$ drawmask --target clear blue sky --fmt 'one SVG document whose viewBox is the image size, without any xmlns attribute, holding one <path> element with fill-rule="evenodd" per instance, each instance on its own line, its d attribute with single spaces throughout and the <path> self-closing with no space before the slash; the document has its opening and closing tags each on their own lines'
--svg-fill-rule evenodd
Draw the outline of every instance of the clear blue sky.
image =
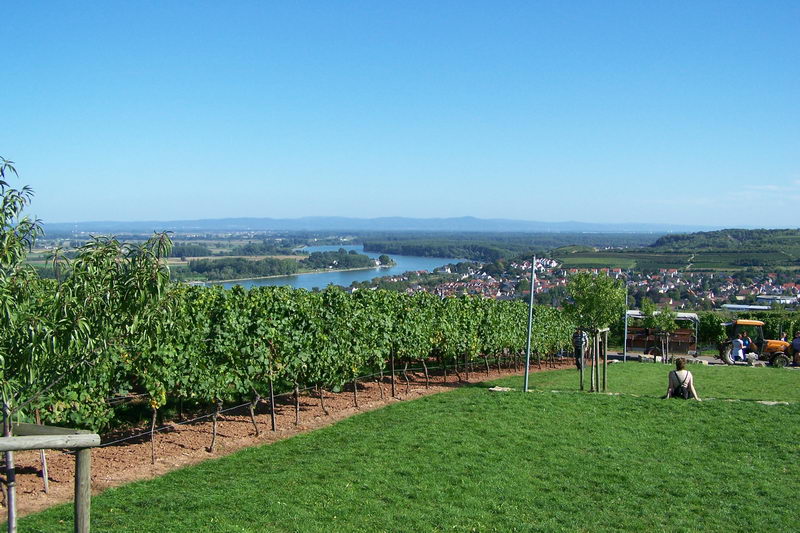
<svg viewBox="0 0 800 533">
<path fill-rule="evenodd" d="M 646 222 L 797 227 L 800 219 L 800 1 L 649 2 L 608 0 L 600 2 L 352 2 L 12 2 L 3 8 L 0 155 L 16 161 L 22 180 L 37 190 L 32 212 L 50 222 L 101 220 L 159 220 L 245 216 L 292 217 L 311 215 L 444 217 L 465 215 L 551 221 Z"/>
</svg>

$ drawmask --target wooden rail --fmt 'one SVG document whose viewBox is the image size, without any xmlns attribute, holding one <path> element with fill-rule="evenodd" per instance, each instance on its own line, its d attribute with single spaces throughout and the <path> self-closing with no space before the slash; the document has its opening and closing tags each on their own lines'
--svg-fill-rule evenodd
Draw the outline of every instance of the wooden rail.
<svg viewBox="0 0 800 533">
<path fill-rule="evenodd" d="M 74 514 L 74 533 L 90 533 L 91 481 L 91 448 L 100 445 L 100 436 L 86 431 L 64 428 L 31 424 L 12 424 L 11 432 L 12 436 L 0 437 L 0 453 L 6 453 L 11 454 L 16 451 L 52 449 L 69 449 L 76 450 Z M 16 531 L 15 511 L 12 504 L 9 508 L 8 532 L 12 533 Z"/>
</svg>

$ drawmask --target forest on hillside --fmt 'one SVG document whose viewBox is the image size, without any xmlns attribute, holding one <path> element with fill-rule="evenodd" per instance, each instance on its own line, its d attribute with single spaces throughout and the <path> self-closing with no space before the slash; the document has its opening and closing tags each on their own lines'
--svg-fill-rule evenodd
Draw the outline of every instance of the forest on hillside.
<svg viewBox="0 0 800 533">
<path fill-rule="evenodd" d="M 796 229 L 726 229 L 717 231 L 682 234 L 668 234 L 657 239 L 649 248 L 667 251 L 686 251 L 691 252 L 713 250 L 781 250 L 800 249 L 800 230 Z"/>
</svg>

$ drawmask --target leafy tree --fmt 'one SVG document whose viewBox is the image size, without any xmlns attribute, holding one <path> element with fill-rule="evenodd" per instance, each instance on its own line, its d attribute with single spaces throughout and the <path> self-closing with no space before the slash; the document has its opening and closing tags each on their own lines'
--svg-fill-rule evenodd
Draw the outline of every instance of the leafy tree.
<svg viewBox="0 0 800 533">
<path fill-rule="evenodd" d="M 608 276 L 579 273 L 570 277 L 567 287 L 567 291 L 572 301 L 564 306 L 568 314 L 577 326 L 589 330 L 594 330 L 608 327 L 622 316 L 625 310 L 625 289 L 621 281 Z"/>
</svg>

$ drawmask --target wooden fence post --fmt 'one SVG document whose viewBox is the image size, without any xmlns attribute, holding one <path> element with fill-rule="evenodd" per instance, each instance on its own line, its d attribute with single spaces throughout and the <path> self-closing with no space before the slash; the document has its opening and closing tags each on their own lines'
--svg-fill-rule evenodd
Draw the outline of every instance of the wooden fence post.
<svg viewBox="0 0 800 533">
<path fill-rule="evenodd" d="M 603 369 L 603 392 L 607 392 L 607 367 L 608 357 L 607 346 L 608 332 L 604 331 L 602 335 L 602 347 Z"/>
<path fill-rule="evenodd" d="M 91 448 L 77 449 L 76 458 L 75 475 L 74 514 L 74 529 L 75 533 L 89 533 L 90 529 L 91 485 L 91 480 L 90 476 L 91 468 Z"/>
</svg>

